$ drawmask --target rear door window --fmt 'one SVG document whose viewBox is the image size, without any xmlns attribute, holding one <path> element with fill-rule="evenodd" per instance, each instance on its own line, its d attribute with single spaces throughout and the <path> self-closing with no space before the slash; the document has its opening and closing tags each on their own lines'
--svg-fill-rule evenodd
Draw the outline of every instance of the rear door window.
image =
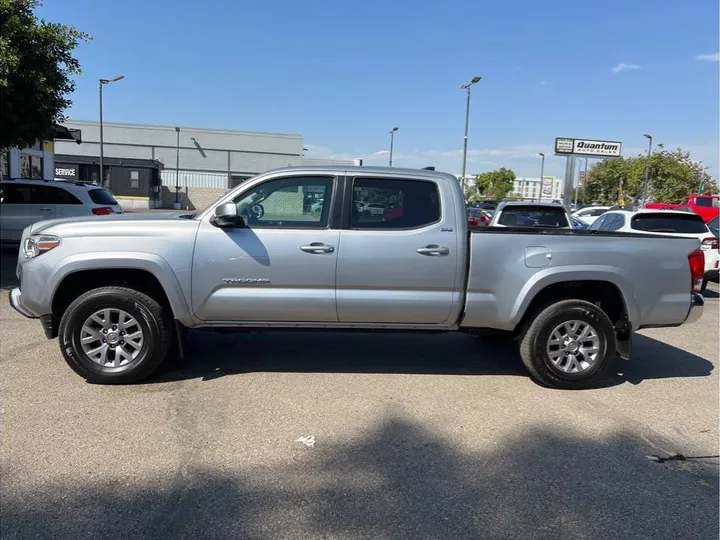
<svg viewBox="0 0 720 540">
<path fill-rule="evenodd" d="M 720 198 L 708 197 L 696 197 L 695 202 L 696 205 L 702 207 L 720 207 Z"/>
<path fill-rule="evenodd" d="M 68 204 L 81 205 L 82 203 L 77 197 L 65 189 L 49 186 L 37 186 L 39 198 L 46 202 L 43 204 L 57 204 L 66 205 Z"/>
<path fill-rule="evenodd" d="M 115 199 L 113 195 L 109 190 L 101 188 L 96 188 L 88 191 L 88 195 L 94 204 L 107 205 L 119 205 L 118 201 Z"/>
<path fill-rule="evenodd" d="M 700 234 L 708 232 L 708 228 L 704 223 L 701 216 L 694 214 L 641 213 L 634 216 L 631 221 L 631 229 L 649 232 L 660 232 L 684 234 Z"/>
<path fill-rule="evenodd" d="M 568 222 L 565 210 L 561 208 L 547 207 L 540 207 L 529 205 L 514 205 L 503 208 L 497 223 L 508 227 L 531 227 L 554 228 L 568 227 Z"/>
<path fill-rule="evenodd" d="M 350 227 L 356 229 L 412 229 L 426 226 L 440 221 L 441 217 L 440 198 L 437 184 L 431 181 L 372 178 L 356 178 L 353 185 L 353 197 L 351 211 Z"/>
</svg>

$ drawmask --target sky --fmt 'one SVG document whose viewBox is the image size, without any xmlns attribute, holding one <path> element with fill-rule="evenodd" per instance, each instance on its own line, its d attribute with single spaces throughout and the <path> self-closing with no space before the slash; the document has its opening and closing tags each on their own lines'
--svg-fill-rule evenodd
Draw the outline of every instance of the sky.
<svg viewBox="0 0 720 540">
<path fill-rule="evenodd" d="M 393 166 L 430 167 L 457 174 L 461 171 L 466 95 L 460 86 L 476 75 L 483 79 L 472 88 L 467 172 L 472 174 L 510 166 L 518 176 L 540 176 L 540 152 L 546 153 L 545 174 L 564 176 L 565 159 L 553 155 L 554 138 L 567 137 L 622 141 L 625 157 L 647 151 L 645 132 L 667 148 L 681 147 L 709 166 L 711 174 L 718 179 L 718 0 L 608 0 L 588 2 L 413 0 L 347 2 L 268 0 L 260 2 L 220 0 L 45 1 L 37 15 L 49 21 L 70 24 L 93 36 L 75 52 L 83 67 L 67 116 L 80 120 L 98 119 L 97 80 L 123 74 L 125 78 L 104 89 L 104 121 L 302 134 L 308 157 L 348 159 L 363 158 L 365 164 L 387 164 L 391 127 L 399 127 L 394 139 Z"/>
</svg>

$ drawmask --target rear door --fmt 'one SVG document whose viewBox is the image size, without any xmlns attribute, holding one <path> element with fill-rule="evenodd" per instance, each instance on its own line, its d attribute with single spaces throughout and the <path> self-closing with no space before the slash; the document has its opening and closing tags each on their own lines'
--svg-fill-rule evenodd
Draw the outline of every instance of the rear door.
<svg viewBox="0 0 720 540">
<path fill-rule="evenodd" d="M 371 177 L 356 177 L 349 180 L 346 195 L 345 217 L 341 233 L 337 267 L 337 306 L 339 323 L 440 324 L 446 322 L 459 295 L 456 284 L 459 263 L 457 214 L 464 213 L 463 209 L 455 209 L 451 200 L 444 201 L 439 184 L 432 180 Z M 394 211 L 378 215 L 362 212 L 361 200 L 381 204 Z"/>
<path fill-rule="evenodd" d="M 23 229 L 39 221 L 53 219 L 56 215 L 55 205 L 52 200 L 52 194 L 41 185 L 14 181 L 2 183 L 2 190 L 0 206 L 0 237 L 4 241 L 19 242 L 21 238 Z"/>
<path fill-rule="evenodd" d="M 60 187 L 52 186 L 44 186 L 43 189 L 47 191 L 48 195 L 55 204 L 56 213 L 56 217 L 61 218 L 74 217 L 86 215 L 91 215 L 90 208 L 84 204 L 79 198 L 69 191 Z"/>
<path fill-rule="evenodd" d="M 255 184 L 234 198 L 239 213 L 245 217 L 247 226 L 242 228 L 217 228 L 207 216 L 200 225 L 193 256 L 192 273 L 192 305 L 194 314 L 202 320 L 266 323 L 336 323 L 335 277 L 340 230 L 330 222 L 337 178 L 327 175 L 299 175 L 265 180 Z"/>
</svg>

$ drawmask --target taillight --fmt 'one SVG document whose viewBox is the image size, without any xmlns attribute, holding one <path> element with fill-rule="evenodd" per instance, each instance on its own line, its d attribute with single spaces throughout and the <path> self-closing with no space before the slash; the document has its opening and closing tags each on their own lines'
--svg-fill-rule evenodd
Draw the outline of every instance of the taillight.
<svg viewBox="0 0 720 540">
<path fill-rule="evenodd" d="M 702 288 L 703 278 L 704 274 L 705 258 L 704 254 L 700 248 L 688 255 L 688 263 L 690 268 L 691 278 L 691 292 L 699 292 Z"/>
<path fill-rule="evenodd" d="M 95 207 L 97 208 L 92 208 L 92 213 L 95 215 L 105 215 L 112 214 L 114 210 L 110 207 Z"/>
<path fill-rule="evenodd" d="M 710 246 L 711 249 L 719 249 L 720 247 L 720 243 L 718 239 L 719 238 L 712 237 L 714 238 L 707 238 L 702 241 L 703 246 Z"/>
</svg>

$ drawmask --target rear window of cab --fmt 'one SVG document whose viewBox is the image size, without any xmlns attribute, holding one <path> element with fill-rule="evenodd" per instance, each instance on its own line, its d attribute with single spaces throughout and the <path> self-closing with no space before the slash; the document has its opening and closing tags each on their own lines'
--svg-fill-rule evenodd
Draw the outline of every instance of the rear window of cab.
<svg viewBox="0 0 720 540">
<path fill-rule="evenodd" d="M 632 217 L 631 222 L 631 229 L 649 232 L 660 232 L 684 234 L 700 234 L 708 232 L 708 228 L 704 223 L 702 217 L 696 214 L 691 213 L 683 214 L 642 213 Z"/>
</svg>

